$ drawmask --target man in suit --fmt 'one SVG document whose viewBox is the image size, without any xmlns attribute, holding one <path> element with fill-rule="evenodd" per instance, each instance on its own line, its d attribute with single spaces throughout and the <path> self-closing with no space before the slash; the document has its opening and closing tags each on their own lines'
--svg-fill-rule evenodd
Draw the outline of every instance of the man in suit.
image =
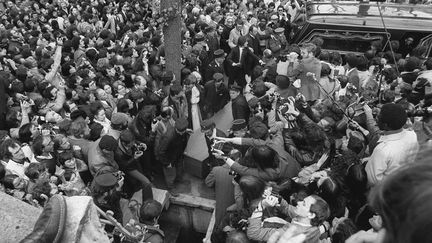
<svg viewBox="0 0 432 243">
<path fill-rule="evenodd" d="M 347 54 L 346 57 L 346 63 L 347 61 L 346 67 L 347 65 L 346 71 L 347 69 L 346 75 L 348 79 L 348 83 L 352 84 L 357 90 L 357 92 L 360 92 L 361 85 L 360 84 L 359 74 L 357 69 L 358 57 L 354 54 Z"/>
<path fill-rule="evenodd" d="M 301 79 L 301 86 L 299 91 L 304 95 L 307 101 L 312 103 L 318 99 L 320 94 L 320 88 L 316 82 L 316 80 L 320 80 L 321 70 L 321 63 L 314 55 L 316 47 L 313 43 L 307 43 L 302 46 L 301 51 L 302 59 L 300 63 L 297 68 L 293 70 L 293 79 Z"/>
<path fill-rule="evenodd" d="M 233 84 L 235 80 L 238 85 L 244 88 L 246 84 L 245 74 L 251 76 L 254 67 L 258 64 L 264 63 L 248 48 L 248 42 L 246 36 L 242 36 L 238 38 L 237 46 L 233 48 L 227 58 L 228 65 L 231 70 L 229 76 L 229 85 Z"/>
<path fill-rule="evenodd" d="M 251 49 L 254 54 L 258 56 L 262 56 L 262 52 L 261 52 L 259 39 L 257 38 L 258 28 L 257 26 L 253 25 L 251 25 L 250 29 L 249 27 L 249 32 L 247 36 L 248 47 Z"/>
<path fill-rule="evenodd" d="M 208 187 L 215 188 L 216 199 L 215 216 L 215 226 L 218 227 L 223 217 L 226 213 L 227 208 L 235 203 L 234 196 L 234 186 L 232 182 L 234 178 L 230 173 L 230 168 L 226 163 L 221 166 L 217 166 L 213 168 L 206 178 L 205 182 Z M 241 154 L 238 150 L 234 149 L 229 153 L 231 160 L 238 161 L 241 156 Z"/>
<path fill-rule="evenodd" d="M 203 118 L 208 118 L 212 116 L 221 109 L 228 103 L 229 99 L 229 92 L 224 83 L 224 78 L 223 74 L 219 73 L 215 73 L 213 76 L 213 80 L 210 81 L 205 84 L 204 89 L 203 99 L 204 105 L 203 114 Z"/>
<path fill-rule="evenodd" d="M 275 57 L 278 57 L 282 51 L 286 48 L 287 44 L 288 44 L 284 35 L 285 28 L 276 28 L 274 31 L 270 36 L 267 43 L 267 48 L 270 49 Z"/>
<path fill-rule="evenodd" d="M 218 49 L 213 53 L 214 55 L 214 60 L 211 61 L 207 68 L 205 73 L 204 78 L 205 83 L 213 79 L 213 75 L 216 73 L 220 73 L 224 75 L 225 77 L 224 63 L 226 54 L 225 53 L 222 49 Z"/>
<path fill-rule="evenodd" d="M 249 120 L 250 113 L 250 109 L 246 99 L 241 93 L 242 89 L 240 86 L 236 85 L 232 85 L 230 88 L 229 94 L 232 102 L 232 110 L 233 118 L 234 120 L 239 119 L 243 119 L 247 121 Z"/>
</svg>

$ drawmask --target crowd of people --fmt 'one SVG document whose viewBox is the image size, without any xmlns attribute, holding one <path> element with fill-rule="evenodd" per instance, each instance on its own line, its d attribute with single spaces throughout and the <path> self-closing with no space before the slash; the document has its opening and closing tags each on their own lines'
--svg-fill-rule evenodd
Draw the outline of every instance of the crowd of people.
<svg viewBox="0 0 432 243">
<path fill-rule="evenodd" d="M 92 196 L 96 205 L 105 211 L 110 209 L 118 222 L 123 223 L 120 198 L 129 199 L 129 208 L 136 211 L 141 224 L 155 226 L 162 209 L 160 204 L 153 199 L 152 182 L 155 176 L 162 176 L 172 197 L 178 196 L 176 185 L 182 180 L 184 152 L 192 133 L 202 133 L 209 156 L 202 163 L 202 172 L 207 186 L 216 188 L 216 222 L 211 242 L 382 242 L 428 242 L 430 221 L 427 217 L 431 167 L 419 162 L 419 150 L 428 150 L 432 133 L 429 117 L 431 101 L 432 59 L 424 56 L 425 47 L 414 47 L 414 36 L 401 41 L 371 42 L 369 50 L 361 55 L 330 52 L 321 49 L 323 42 L 319 37 L 298 46 L 292 41 L 306 20 L 307 2 L 298 0 L 256 1 L 227 0 L 184 2 L 182 8 L 181 76 L 177 77 L 165 65 L 164 20 L 155 3 L 143 1 L 94 0 L 88 1 L 62 0 L 50 1 L 10 0 L 4 4 L 0 22 L 0 160 L 1 190 L 37 207 L 43 207 L 54 194 Z M 221 131 L 212 117 L 224 111 L 230 111 L 233 119 L 230 131 Z M 163 234 L 155 227 L 150 242 L 163 242 Z M 138 191 L 142 191 L 142 199 L 131 198 Z M 408 207 L 416 209 L 403 214 Z M 421 153 L 426 161 L 429 153 Z"/>
</svg>

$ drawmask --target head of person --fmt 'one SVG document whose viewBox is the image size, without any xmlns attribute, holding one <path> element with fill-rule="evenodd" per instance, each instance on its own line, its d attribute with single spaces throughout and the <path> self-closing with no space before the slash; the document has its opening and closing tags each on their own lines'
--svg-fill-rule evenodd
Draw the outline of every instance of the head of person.
<svg viewBox="0 0 432 243">
<path fill-rule="evenodd" d="M 8 160 L 10 159 L 14 161 L 20 162 L 24 160 L 25 156 L 21 146 L 18 141 L 17 141 L 13 139 L 6 139 L 0 146 L 0 154 L 2 159 L 4 160 Z"/>
<path fill-rule="evenodd" d="M 127 152 L 131 152 L 133 147 L 135 143 L 135 137 L 131 131 L 129 130 L 123 130 L 120 135 L 119 140 L 119 141 L 123 147 Z"/>
<path fill-rule="evenodd" d="M 94 120 L 101 122 L 104 122 L 106 119 L 106 114 L 105 109 L 100 101 L 96 101 L 91 103 L 90 104 L 90 111 L 92 116 Z"/>
<path fill-rule="evenodd" d="M 118 178 L 112 173 L 104 173 L 96 176 L 94 178 L 91 184 L 91 191 L 92 197 L 97 199 L 101 198 L 105 198 L 110 195 L 113 190 L 118 186 Z"/>
<path fill-rule="evenodd" d="M 147 87 L 147 82 L 145 78 L 143 76 L 137 75 L 134 80 L 134 84 L 137 89 L 140 90 L 144 91 Z"/>
<path fill-rule="evenodd" d="M 81 117 L 80 117 L 71 122 L 70 132 L 74 137 L 78 138 L 82 138 L 87 137 L 90 133 L 90 129 L 86 120 Z"/>
<path fill-rule="evenodd" d="M 334 243 L 345 243 L 346 240 L 352 235 L 358 231 L 356 226 L 352 220 L 348 218 L 334 218 L 332 222 L 332 227 L 330 228 L 331 242 Z"/>
<path fill-rule="evenodd" d="M 68 138 L 64 135 L 62 134 L 58 134 L 56 135 L 55 135 L 53 140 L 54 144 L 54 149 L 55 151 L 60 150 L 69 150 L 71 149 L 71 145 Z"/>
<path fill-rule="evenodd" d="M 418 161 L 402 168 L 390 175 L 378 185 L 374 187 L 369 195 L 369 203 L 382 218 L 382 225 L 385 230 L 384 237 L 382 243 L 401 243 L 432 242 L 432 236 L 431 230 L 432 224 L 431 212 L 432 194 L 432 164 L 429 163 L 430 151 L 428 151 L 425 161 Z"/>
<path fill-rule="evenodd" d="M 233 85 L 231 85 L 229 90 L 229 94 L 231 99 L 232 100 L 236 99 L 241 93 L 242 89 L 241 87 L 235 84 Z"/>
<path fill-rule="evenodd" d="M 245 120 L 243 119 L 237 119 L 232 122 L 231 132 L 233 133 L 234 137 L 243 137 L 246 135 L 247 131 L 247 124 Z"/>
<path fill-rule="evenodd" d="M 225 60 L 225 52 L 221 49 L 217 49 L 219 50 L 214 51 L 214 57 L 216 61 L 216 62 L 221 63 Z"/>
<path fill-rule="evenodd" d="M 305 43 L 305 44 L 301 46 L 300 51 L 301 49 L 301 54 L 302 58 L 309 58 L 314 57 L 314 54 L 316 50 L 316 45 L 311 43 Z"/>
<path fill-rule="evenodd" d="M 240 47 L 247 47 L 248 43 L 247 38 L 246 36 L 241 36 L 238 38 L 237 45 Z"/>
<path fill-rule="evenodd" d="M 105 136 L 102 136 L 99 142 L 99 145 L 98 145 L 101 151 L 104 155 L 109 155 L 113 153 L 117 148 L 118 147 L 118 143 L 116 139 L 114 137 L 107 135 L 103 135 Z"/>
<path fill-rule="evenodd" d="M 241 19 L 237 19 L 236 22 L 236 29 L 239 31 L 241 31 L 243 27 L 243 23 L 244 24 L 242 20 Z"/>
<path fill-rule="evenodd" d="M 175 83 L 177 84 L 173 84 L 170 88 L 170 96 L 175 99 L 178 98 L 180 98 L 183 94 L 183 87 L 179 84 Z"/>
<path fill-rule="evenodd" d="M 263 170 L 270 168 L 277 168 L 278 164 L 278 156 L 275 150 L 266 145 L 259 145 L 261 146 L 256 146 L 252 148 L 251 153 L 252 156 L 260 169 Z"/>
<path fill-rule="evenodd" d="M 330 210 L 329 206 L 325 200 L 318 196 L 314 195 L 310 195 L 302 200 L 303 201 L 298 202 L 296 207 L 294 211 L 297 216 L 309 222 L 313 226 L 317 226 L 323 223 L 328 218 L 330 214 Z"/>
<path fill-rule="evenodd" d="M 175 121 L 175 130 L 177 134 L 182 135 L 186 133 L 189 125 L 189 123 L 187 119 L 183 117 L 181 117 Z"/>
<path fill-rule="evenodd" d="M 112 114 L 111 119 L 111 128 L 115 130 L 121 131 L 126 129 L 128 125 L 128 116 L 124 113 L 118 113 L 120 112 Z"/>
<path fill-rule="evenodd" d="M 407 114 L 405 110 L 401 105 L 397 104 L 390 103 L 382 106 L 377 120 L 378 126 L 382 131 L 396 131 L 402 129 L 405 124 L 407 120 Z"/>
<path fill-rule="evenodd" d="M 219 88 L 223 85 L 224 85 L 224 78 L 223 74 L 219 73 L 215 73 L 213 76 L 213 78 L 215 82 L 216 87 Z"/>
<path fill-rule="evenodd" d="M 213 121 L 209 120 L 204 120 L 201 124 L 201 132 L 205 134 L 205 136 L 210 137 L 212 136 L 216 127 L 215 123 Z"/>
<path fill-rule="evenodd" d="M 47 112 L 45 116 L 45 120 L 48 122 L 53 123 L 58 123 L 63 120 L 62 116 L 56 112 L 51 110 Z"/>
<path fill-rule="evenodd" d="M 249 202 L 255 199 L 259 199 L 263 197 L 262 196 L 266 187 L 265 182 L 265 181 L 257 177 L 253 176 L 246 175 L 241 177 L 238 183 L 243 193 L 243 197 Z"/>
<path fill-rule="evenodd" d="M 22 143 L 30 143 L 39 133 L 38 127 L 34 124 L 32 123 L 29 123 L 25 124 L 19 128 L 19 141 Z"/>
<path fill-rule="evenodd" d="M 144 201 L 140 209 L 139 221 L 142 223 L 149 224 L 157 224 L 158 219 L 162 211 L 162 205 L 158 201 L 151 199 Z"/>
<path fill-rule="evenodd" d="M 27 181 L 17 175 L 13 174 L 7 174 L 9 175 L 5 175 L 2 182 L 6 189 L 15 189 L 24 190 L 27 186 Z"/>
<path fill-rule="evenodd" d="M 346 62 L 348 65 L 348 67 L 349 69 L 356 68 L 358 63 L 358 59 L 360 59 L 354 54 L 350 53 L 346 55 L 345 60 L 346 58 Z"/>
</svg>

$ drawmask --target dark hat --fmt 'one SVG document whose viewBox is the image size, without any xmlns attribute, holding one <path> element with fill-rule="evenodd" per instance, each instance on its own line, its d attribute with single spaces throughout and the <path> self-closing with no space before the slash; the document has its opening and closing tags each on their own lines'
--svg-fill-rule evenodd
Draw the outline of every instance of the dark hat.
<svg viewBox="0 0 432 243">
<path fill-rule="evenodd" d="M 135 136 L 133 134 L 130 130 L 126 129 L 127 130 L 123 130 L 120 135 L 120 140 L 125 143 L 127 144 L 133 142 L 135 140 Z"/>
<path fill-rule="evenodd" d="M 225 52 L 221 49 L 217 49 L 219 50 L 214 51 L 214 58 L 224 57 L 225 56 Z"/>
<path fill-rule="evenodd" d="M 202 33 L 198 33 L 197 35 L 196 33 L 195 40 L 197 42 L 204 41 L 204 37 L 205 38 L 203 34 Z"/>
<path fill-rule="evenodd" d="M 379 122 L 386 124 L 392 130 L 397 130 L 402 128 L 405 124 L 407 120 L 407 114 L 405 110 L 401 105 L 397 104 L 390 103 L 382 106 L 379 116 Z"/>
<path fill-rule="evenodd" d="M 252 138 L 258 139 L 262 139 L 266 137 L 268 133 L 268 127 L 262 122 L 258 120 L 256 120 L 249 123 L 249 134 L 250 134 Z"/>
<path fill-rule="evenodd" d="M 189 123 L 186 118 L 183 117 L 178 119 L 175 122 L 175 129 L 180 132 L 184 132 L 188 127 L 189 125 Z"/>
<path fill-rule="evenodd" d="M 127 125 L 128 123 L 128 116 L 124 113 L 113 113 L 111 117 L 111 123 L 114 125 Z"/>
<path fill-rule="evenodd" d="M 275 33 L 280 34 L 284 32 L 286 30 L 283 28 L 276 28 L 274 31 Z"/>
<path fill-rule="evenodd" d="M 201 130 L 204 131 L 211 129 L 215 126 L 215 123 L 212 121 L 208 119 L 203 121 L 202 120 L 201 126 Z"/>
<path fill-rule="evenodd" d="M 232 122 L 231 132 L 232 131 L 238 131 L 243 129 L 247 127 L 246 120 L 244 119 L 237 119 Z"/>
<path fill-rule="evenodd" d="M 222 80 L 224 78 L 223 74 L 219 73 L 215 73 L 213 76 L 213 79 L 216 81 Z"/>
<path fill-rule="evenodd" d="M 109 135 L 105 135 L 100 139 L 99 143 L 99 147 L 100 149 L 104 149 L 110 151 L 115 151 L 117 149 L 118 145 L 118 144 L 117 140 L 113 137 Z"/>
<path fill-rule="evenodd" d="M 242 88 L 238 85 L 236 84 L 234 84 L 230 86 L 230 90 L 234 90 L 240 92 L 242 91 Z"/>
<path fill-rule="evenodd" d="M 104 188 L 110 188 L 114 187 L 117 183 L 117 177 L 113 175 L 115 174 L 109 173 L 104 173 L 106 174 L 101 174 L 95 177 L 94 179 L 94 183 L 95 183 L 97 187 Z"/>
</svg>

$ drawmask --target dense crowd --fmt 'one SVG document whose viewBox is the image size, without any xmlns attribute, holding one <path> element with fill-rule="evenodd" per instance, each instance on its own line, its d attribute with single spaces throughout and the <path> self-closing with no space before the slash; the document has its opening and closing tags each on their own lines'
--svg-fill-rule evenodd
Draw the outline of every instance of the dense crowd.
<svg viewBox="0 0 432 243">
<path fill-rule="evenodd" d="M 216 222 L 211 242 L 346 242 L 377 242 L 386 228 L 385 242 L 423 242 L 430 220 L 420 216 L 430 200 L 426 186 L 416 189 L 414 185 L 430 185 L 431 167 L 418 162 L 418 150 L 428 150 L 432 133 L 429 118 L 431 101 L 432 59 L 424 56 L 425 48 L 413 46 L 419 41 L 409 36 L 404 41 L 372 42 L 369 50 L 360 55 L 323 51 L 323 39 L 315 38 L 310 43 L 294 44 L 293 39 L 306 21 L 306 1 L 254 1 L 227 0 L 184 2 L 182 9 L 181 77 L 177 77 L 165 66 L 164 17 L 159 11 L 159 3 L 143 1 L 94 0 L 88 1 L 61 0 L 47 1 L 15 0 L 4 3 L 0 24 L 0 160 L 1 190 L 37 207 L 43 207 L 54 194 L 92 196 L 96 205 L 103 210 L 113 210 L 116 220 L 122 223 L 121 198 L 129 199 L 129 208 L 137 213 L 140 224 L 155 226 L 162 207 L 153 199 L 152 182 L 155 176 L 163 176 L 171 196 L 179 196 L 175 186 L 182 181 L 184 153 L 191 133 L 200 133 L 205 138 L 208 157 L 202 163 L 202 173 L 208 186 L 216 189 Z M 213 115 L 229 111 L 233 119 L 230 131 L 219 130 Z M 163 242 L 163 234 L 154 226 L 149 242 Z M 143 197 L 138 200 L 131 197 L 141 189 Z M 413 212 L 401 214 L 405 207 L 414 207 Z M 399 171 L 405 165 L 413 166 Z"/>
</svg>

